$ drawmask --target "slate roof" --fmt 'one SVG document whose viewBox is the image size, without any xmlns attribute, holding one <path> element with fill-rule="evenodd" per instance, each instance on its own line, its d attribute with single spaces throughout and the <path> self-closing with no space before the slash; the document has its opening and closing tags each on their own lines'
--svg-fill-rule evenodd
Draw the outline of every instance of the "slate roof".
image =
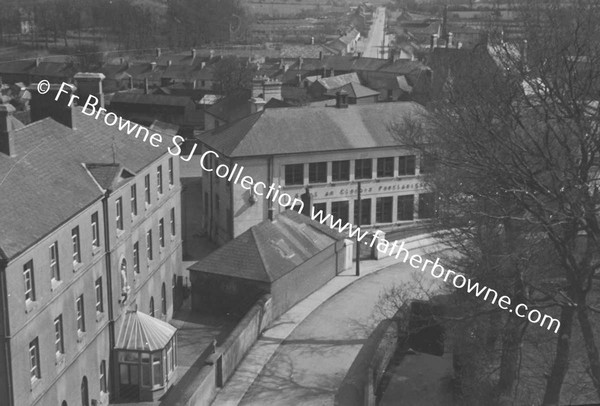
<svg viewBox="0 0 600 406">
<path fill-rule="evenodd" d="M 188 105 L 191 101 L 189 97 L 181 96 L 164 95 L 154 94 L 136 93 L 126 91 L 128 92 L 118 92 L 114 94 L 111 100 L 111 105 L 116 103 L 139 104 L 166 106 L 177 106 L 184 107 Z"/>
<path fill-rule="evenodd" d="M 288 210 L 276 216 L 274 220 L 265 220 L 249 229 L 189 268 L 190 271 L 197 271 L 262 282 L 271 283 L 277 280 L 339 240 L 343 240 L 345 236 L 311 219 L 292 210 Z"/>
<path fill-rule="evenodd" d="M 343 86 L 349 83 L 355 82 L 356 83 L 361 83 L 356 72 L 345 74 L 330 77 L 322 78 L 318 79 L 317 82 L 322 85 L 325 89 L 329 90 L 334 89 L 338 89 Z"/>
<path fill-rule="evenodd" d="M 416 116 L 423 111 L 422 106 L 412 102 L 401 102 L 397 103 L 378 103 L 366 105 L 352 105 L 345 109 L 314 107 L 303 107 L 268 109 L 251 115 L 229 124 L 198 135 L 197 139 L 202 143 L 228 157 L 261 156 L 269 155 L 302 153 L 398 146 L 398 141 L 389 130 L 389 125 L 407 116 Z"/>
<path fill-rule="evenodd" d="M 219 100 L 204 111 L 226 122 L 231 122 L 247 116 L 251 113 L 251 107 L 249 100 L 251 96 L 251 90 L 242 89 L 227 96 Z"/>
<path fill-rule="evenodd" d="M 324 95 L 331 96 L 336 96 L 336 93 L 341 90 L 346 92 L 350 98 L 354 98 L 358 99 L 366 97 L 375 96 L 380 94 L 380 92 L 369 88 L 358 83 L 353 82 L 345 85 L 337 89 L 332 89 L 327 91 Z"/>
<path fill-rule="evenodd" d="M 12 158 L 0 152 L 0 250 L 8 258 L 14 258 L 78 213 L 102 197 L 103 192 L 84 164 L 107 164 L 118 162 L 136 174 L 166 153 L 166 148 L 156 148 L 131 136 L 127 136 L 116 127 L 110 127 L 105 124 L 101 115 L 98 120 L 84 115 L 78 107 L 74 112 L 75 130 L 65 126 L 49 118 L 37 121 L 14 131 L 16 156 Z"/>
</svg>

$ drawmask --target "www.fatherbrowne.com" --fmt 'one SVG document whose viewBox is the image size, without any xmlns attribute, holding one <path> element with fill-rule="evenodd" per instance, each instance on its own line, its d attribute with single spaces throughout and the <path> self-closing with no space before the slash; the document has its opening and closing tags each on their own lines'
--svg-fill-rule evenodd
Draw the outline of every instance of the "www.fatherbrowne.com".
<svg viewBox="0 0 600 406">
<path fill-rule="evenodd" d="M 526 304 L 521 303 L 515 306 L 511 306 L 511 298 L 507 296 L 501 296 L 498 300 L 498 292 L 486 286 L 482 286 L 461 274 L 451 270 L 446 270 L 439 262 L 439 257 L 433 262 L 423 258 L 417 254 L 410 255 L 409 251 L 404 246 L 404 239 L 399 246 L 398 241 L 390 242 L 374 233 L 369 244 L 368 239 L 362 240 L 370 233 L 348 223 L 344 223 L 341 219 L 335 220 L 331 214 L 324 215 L 323 211 L 315 211 L 313 206 L 311 210 L 311 218 L 341 233 L 345 231 L 350 238 L 354 238 L 367 244 L 372 248 L 376 243 L 376 249 L 382 253 L 397 258 L 403 257 L 402 261 L 406 264 L 407 260 L 411 267 L 425 272 L 427 267 L 431 264 L 430 273 L 435 278 L 443 278 L 444 282 L 452 283 L 456 289 L 464 289 L 478 297 L 482 296 L 485 301 L 489 301 L 504 310 L 515 313 L 519 318 L 525 318 L 533 324 L 537 324 L 550 330 L 555 326 L 554 332 L 558 333 L 560 326 L 560 321 L 535 309 L 529 310 Z"/>
</svg>

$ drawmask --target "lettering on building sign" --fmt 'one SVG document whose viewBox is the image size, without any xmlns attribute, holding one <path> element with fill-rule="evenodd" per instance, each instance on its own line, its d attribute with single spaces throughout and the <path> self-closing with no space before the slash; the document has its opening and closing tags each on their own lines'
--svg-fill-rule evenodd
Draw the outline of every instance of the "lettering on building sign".
<svg viewBox="0 0 600 406">
<path fill-rule="evenodd" d="M 388 185 L 370 186 L 361 188 L 361 193 L 384 192 L 390 191 L 407 190 L 411 189 L 414 190 L 424 188 L 424 183 L 415 182 L 417 183 L 397 184 L 399 183 Z M 357 188 L 342 188 L 340 189 L 330 189 L 323 191 L 318 191 L 312 190 L 310 193 L 311 197 L 316 198 L 324 198 L 340 196 L 357 195 Z M 295 197 L 299 197 L 299 193 L 295 193 Z"/>
</svg>

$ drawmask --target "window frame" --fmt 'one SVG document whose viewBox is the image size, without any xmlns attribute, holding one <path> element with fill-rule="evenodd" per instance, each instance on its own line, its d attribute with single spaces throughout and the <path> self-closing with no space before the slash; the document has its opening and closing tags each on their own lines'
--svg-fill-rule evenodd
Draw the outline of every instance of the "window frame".
<svg viewBox="0 0 600 406">
<path fill-rule="evenodd" d="M 30 379 L 33 383 L 41 378 L 40 351 L 39 345 L 39 341 L 38 337 L 34 337 L 36 338 L 29 343 L 30 374 Z"/>
<path fill-rule="evenodd" d="M 139 241 L 136 241 L 133 245 L 133 265 L 134 273 L 139 274 L 140 272 L 139 250 Z"/>
<path fill-rule="evenodd" d="M 298 164 L 288 164 L 284 165 L 284 181 L 286 186 L 296 186 L 304 184 L 304 166 L 303 162 Z M 288 174 L 288 170 L 290 171 Z"/>
<path fill-rule="evenodd" d="M 349 206 L 349 201 L 345 200 L 341 200 L 337 201 L 331 201 L 331 216 L 336 220 L 340 218 L 342 222 L 342 226 L 349 222 L 349 213 L 350 215 Z M 338 216 L 340 211 L 343 215 L 345 210 L 345 216 Z"/>
<path fill-rule="evenodd" d="M 78 334 L 82 334 L 86 332 L 85 317 L 85 312 L 84 295 L 82 294 L 76 298 L 76 310 L 77 332 Z"/>
<path fill-rule="evenodd" d="M 389 178 L 394 177 L 394 171 L 395 157 L 382 157 L 377 159 L 377 178 Z M 391 167 L 389 166 L 391 162 Z"/>
<path fill-rule="evenodd" d="M 73 264 L 76 265 L 81 264 L 81 250 L 80 237 L 79 226 L 75 226 L 72 230 L 71 236 L 73 252 Z"/>
<path fill-rule="evenodd" d="M 169 182 L 169 186 L 173 186 L 174 184 L 174 164 L 172 156 L 168 161 L 168 166 Z"/>
<path fill-rule="evenodd" d="M 135 183 L 130 186 L 130 207 L 132 215 L 133 216 L 137 216 L 138 214 L 137 193 L 137 184 Z"/>
<path fill-rule="evenodd" d="M 100 246 L 100 232 L 99 215 L 97 211 L 91 215 L 92 238 L 92 248 L 99 248 Z"/>
<path fill-rule="evenodd" d="M 415 169 L 416 161 L 416 155 L 405 155 L 399 157 L 398 172 L 398 176 L 414 176 L 416 173 L 416 167 Z"/>
<path fill-rule="evenodd" d="M 115 205 L 116 215 L 115 213 L 116 225 L 117 231 L 123 231 L 124 229 L 123 212 L 123 206 L 122 197 L 120 197 L 115 200 Z"/>
<path fill-rule="evenodd" d="M 367 158 L 363 159 L 355 159 L 355 166 L 354 177 L 356 180 L 371 179 L 373 178 L 373 158 Z M 369 172 L 367 177 L 364 172 Z M 366 165 L 367 161 L 369 163 L 367 167 Z M 360 170 L 359 167 L 359 162 L 360 164 Z"/>
<path fill-rule="evenodd" d="M 49 260 L 50 268 L 51 280 L 56 282 L 60 281 L 60 267 L 59 258 L 58 241 L 53 242 L 49 247 L 50 262 Z"/>
<path fill-rule="evenodd" d="M 146 232 L 146 245 L 147 251 L 146 249 L 147 256 L 146 256 L 148 261 L 152 261 L 153 259 L 153 248 L 152 235 L 152 231 L 151 229 Z"/>
<path fill-rule="evenodd" d="M 162 165 L 159 165 L 156 170 L 157 191 L 157 195 L 162 195 L 164 191 L 163 188 L 163 176 Z"/>
<path fill-rule="evenodd" d="M 397 196 L 397 221 L 414 221 L 414 207 L 415 197 L 414 193 L 409 195 L 403 195 Z M 409 196 L 411 198 L 410 205 L 410 218 L 406 218 L 400 214 L 404 214 L 404 208 L 407 208 L 403 205 L 408 205 L 408 200 Z M 402 207 L 402 212 L 401 210 Z"/>
<path fill-rule="evenodd" d="M 320 184 L 327 183 L 327 164 L 326 160 L 321 162 L 312 162 L 308 164 L 308 173 L 309 177 L 308 182 L 310 184 Z"/>
<path fill-rule="evenodd" d="M 103 291 L 102 278 L 100 275 L 100 277 L 96 279 L 94 286 L 96 299 L 95 307 L 97 314 L 104 313 L 104 300 Z"/>
<path fill-rule="evenodd" d="M 35 289 L 35 285 L 34 266 L 33 259 L 27 261 L 23 266 L 24 288 L 25 288 L 24 292 L 25 296 L 25 303 L 35 302 L 36 298 Z"/>
<path fill-rule="evenodd" d="M 164 218 L 160 218 L 158 223 L 159 245 L 160 248 L 164 248 L 165 247 L 164 222 Z"/>
<path fill-rule="evenodd" d="M 63 326 L 62 313 L 54 319 L 55 343 L 55 353 L 57 358 L 65 354 L 64 345 L 64 339 Z"/>
<path fill-rule="evenodd" d="M 350 179 L 350 160 L 339 160 L 337 161 L 332 161 L 332 182 L 336 182 L 349 181 Z M 348 166 L 345 169 L 344 166 Z"/>
<path fill-rule="evenodd" d="M 174 207 L 170 209 L 170 222 L 171 236 L 175 236 L 176 234 L 176 230 L 175 213 L 175 209 Z"/>
<path fill-rule="evenodd" d="M 103 393 L 107 393 L 107 388 L 106 367 L 106 361 L 102 360 L 99 367 L 100 371 L 99 371 L 100 391 Z"/>
<path fill-rule="evenodd" d="M 150 178 L 150 174 L 146 174 L 144 178 L 144 189 L 145 203 L 148 205 L 152 204 L 151 203 L 151 191 Z"/>
<path fill-rule="evenodd" d="M 393 196 L 385 196 L 376 198 L 375 221 L 377 224 L 382 223 L 391 223 L 393 220 Z M 389 213 L 385 213 L 385 209 L 389 209 Z M 385 214 L 389 215 L 389 220 L 387 215 Z"/>
</svg>

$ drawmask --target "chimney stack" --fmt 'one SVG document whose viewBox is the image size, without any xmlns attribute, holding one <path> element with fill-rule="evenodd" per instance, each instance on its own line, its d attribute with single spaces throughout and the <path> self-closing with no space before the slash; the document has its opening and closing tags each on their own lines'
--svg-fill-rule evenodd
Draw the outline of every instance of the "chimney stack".
<svg viewBox="0 0 600 406">
<path fill-rule="evenodd" d="M 254 98 L 260 98 L 264 97 L 264 92 L 265 94 L 264 88 L 265 78 L 260 76 L 258 76 L 253 79 L 251 84 L 252 88 L 252 92 L 251 97 Z"/>
<path fill-rule="evenodd" d="M 33 83 L 28 88 L 31 94 L 31 100 L 30 104 L 31 118 L 32 122 L 38 121 L 45 118 L 50 117 L 56 121 L 70 128 L 75 128 L 75 118 L 74 113 L 76 102 L 69 104 L 72 95 L 77 89 L 74 85 L 64 84 L 59 85 L 55 84 L 50 85 L 48 92 L 44 94 L 40 94 L 37 90 L 37 83 Z M 55 99 L 59 93 L 60 93 L 58 100 Z M 80 102 L 85 103 L 85 98 Z"/>
<path fill-rule="evenodd" d="M 157 64 L 156 62 L 152 62 L 150 63 L 151 67 L 151 71 L 155 71 Z"/>
<path fill-rule="evenodd" d="M 314 36 L 311 36 L 311 45 L 314 45 L 315 44 L 315 40 Z"/>
<path fill-rule="evenodd" d="M 155 52 L 156 58 L 159 58 L 161 55 L 161 48 L 156 48 Z"/>
<path fill-rule="evenodd" d="M 146 78 L 144 78 L 144 94 L 149 94 L 149 80 L 146 76 Z"/>
<path fill-rule="evenodd" d="M 438 43 L 438 34 L 432 34 L 431 37 L 431 49 L 433 52 L 433 49 L 437 47 Z"/>
<path fill-rule="evenodd" d="M 35 66 L 38 67 L 39 67 L 41 61 L 41 57 L 40 59 L 39 57 L 35 59 Z"/>
<path fill-rule="evenodd" d="M 78 90 L 78 96 L 80 97 L 80 101 L 83 105 L 87 99 L 90 94 L 98 98 L 100 107 L 104 107 L 104 97 L 102 85 L 102 81 L 106 78 L 102 73 L 80 73 L 82 72 L 75 74 L 74 78 L 75 80 L 75 84 Z"/>
<path fill-rule="evenodd" d="M 134 81 L 132 76 L 129 76 L 129 87 L 130 89 L 134 89 Z"/>
<path fill-rule="evenodd" d="M 347 108 L 348 106 L 347 99 L 348 93 L 342 90 L 336 92 L 336 108 Z"/>
<path fill-rule="evenodd" d="M 451 32 L 450 31 L 447 35 L 447 39 L 446 48 L 452 48 L 453 46 L 453 33 Z"/>
<path fill-rule="evenodd" d="M 167 66 L 170 67 L 172 64 L 172 60 L 168 60 L 167 62 Z"/>
<path fill-rule="evenodd" d="M 196 56 L 196 51 L 193 47 L 191 50 L 191 57 L 193 60 Z"/>
<path fill-rule="evenodd" d="M 209 54 L 210 56 L 210 60 L 212 60 L 215 56 L 215 52 L 214 50 L 210 50 Z"/>
<path fill-rule="evenodd" d="M 13 115 L 16 110 L 11 104 L 5 103 L 7 104 L 0 104 L 0 153 L 2 153 L 12 157 L 16 156 L 14 141 L 14 131 L 17 127 Z"/>
<path fill-rule="evenodd" d="M 263 97 L 266 103 L 272 99 L 283 100 L 281 91 L 282 89 L 282 82 L 276 80 L 272 80 L 266 79 L 263 84 Z"/>
<path fill-rule="evenodd" d="M 319 51 L 319 60 L 322 60 L 323 58 L 323 52 L 321 51 Z"/>
<path fill-rule="evenodd" d="M 394 62 L 395 52 L 395 50 L 391 48 L 390 48 L 388 52 L 388 59 L 390 62 Z"/>
<path fill-rule="evenodd" d="M 251 104 L 251 114 L 256 113 L 264 110 L 264 105 L 265 107 L 266 102 L 263 98 L 257 97 L 253 97 L 249 100 Z"/>
</svg>

